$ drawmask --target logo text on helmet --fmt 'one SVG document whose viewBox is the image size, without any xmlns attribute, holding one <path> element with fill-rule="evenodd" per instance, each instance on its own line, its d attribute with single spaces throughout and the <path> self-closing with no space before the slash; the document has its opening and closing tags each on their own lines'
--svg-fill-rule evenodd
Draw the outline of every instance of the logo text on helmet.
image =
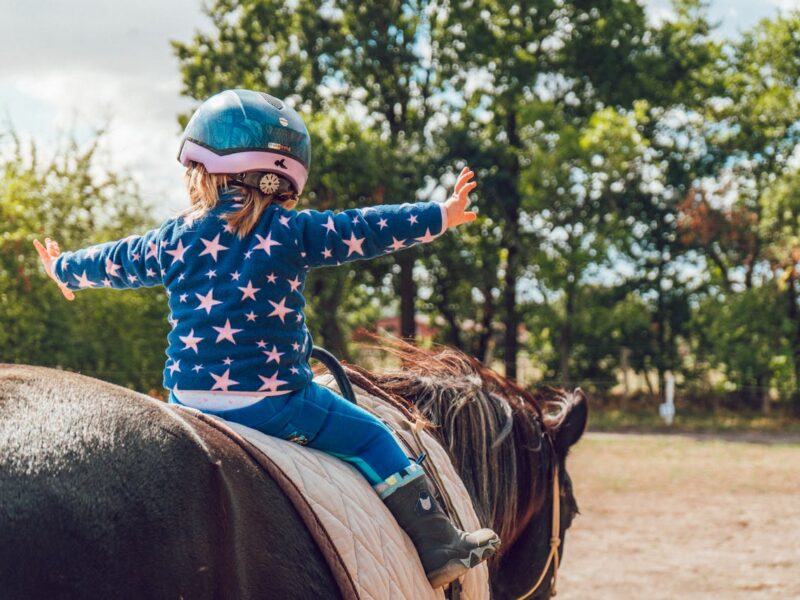
<svg viewBox="0 0 800 600">
<path fill-rule="evenodd" d="M 283 169 L 288 169 L 288 168 L 285 164 L 285 159 L 279 159 L 275 161 L 275 165 Z"/>
<path fill-rule="evenodd" d="M 287 119 L 283 117 L 279 117 L 279 120 L 280 124 L 284 126 L 288 126 L 288 121 Z"/>
</svg>

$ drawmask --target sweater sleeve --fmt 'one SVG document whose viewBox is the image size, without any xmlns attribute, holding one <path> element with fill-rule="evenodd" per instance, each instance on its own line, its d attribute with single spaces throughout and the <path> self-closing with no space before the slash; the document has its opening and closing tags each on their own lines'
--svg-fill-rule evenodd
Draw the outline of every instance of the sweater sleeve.
<svg viewBox="0 0 800 600">
<path fill-rule="evenodd" d="M 294 223 L 302 251 L 302 259 L 308 267 L 334 266 L 346 262 L 377 257 L 411 247 L 419 243 L 428 243 L 444 233 L 447 227 L 447 215 L 445 205 L 433 202 L 421 202 L 412 204 L 390 205 L 345 210 L 341 212 L 304 210 L 296 215 Z"/>
<path fill-rule="evenodd" d="M 120 289 L 128 288 L 149 287 L 162 284 L 162 274 L 160 262 L 161 229 L 154 229 L 142 235 L 130 236 L 118 241 L 105 243 L 72 252 L 65 252 L 56 259 L 53 266 L 56 277 L 73 291 L 101 287 Z"/>
</svg>

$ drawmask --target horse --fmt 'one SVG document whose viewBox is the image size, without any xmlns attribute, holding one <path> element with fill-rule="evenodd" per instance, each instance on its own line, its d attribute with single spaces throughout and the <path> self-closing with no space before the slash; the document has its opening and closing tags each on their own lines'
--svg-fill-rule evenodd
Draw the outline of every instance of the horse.
<svg viewBox="0 0 800 600">
<path fill-rule="evenodd" d="M 0 365 L 0 587 L 4 598 L 293 598 L 338 599 L 342 597 L 329 567 L 292 504 L 245 447 L 211 421 L 124 388 L 66 371 L 21 365 Z M 483 522 L 502 534 L 504 545 L 490 563 L 492 595 L 496 600 L 549 597 L 564 544 L 553 547 L 551 539 L 562 539 L 577 509 L 565 461 L 568 449 L 578 441 L 586 425 L 586 397 L 580 392 L 528 392 L 453 349 L 432 351 L 404 348 L 404 370 L 396 373 L 374 373 L 352 365 L 346 368 L 355 385 L 376 396 L 406 403 L 408 411 L 426 419 L 448 449 Z"/>
</svg>

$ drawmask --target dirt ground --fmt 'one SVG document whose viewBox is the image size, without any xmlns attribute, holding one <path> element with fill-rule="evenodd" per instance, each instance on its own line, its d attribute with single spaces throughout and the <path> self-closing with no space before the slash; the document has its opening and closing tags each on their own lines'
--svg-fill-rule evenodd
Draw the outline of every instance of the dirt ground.
<svg viewBox="0 0 800 600">
<path fill-rule="evenodd" d="M 587 434 L 571 453 L 567 464 L 581 512 L 567 534 L 564 558 L 559 576 L 558 598 L 569 600 L 634 599 L 652 600 L 699 599 L 800 599 L 800 443 L 757 443 L 685 436 L 608 434 Z"/>
</svg>

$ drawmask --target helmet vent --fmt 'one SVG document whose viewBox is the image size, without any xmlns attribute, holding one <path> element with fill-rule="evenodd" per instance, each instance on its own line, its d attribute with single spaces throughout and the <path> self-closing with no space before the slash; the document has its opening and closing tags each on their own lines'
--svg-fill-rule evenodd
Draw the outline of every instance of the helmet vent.
<svg viewBox="0 0 800 600">
<path fill-rule="evenodd" d="M 278 99 L 266 93 L 262 93 L 262 95 L 266 101 L 278 110 L 282 110 L 284 107 L 283 103 Z"/>
</svg>

